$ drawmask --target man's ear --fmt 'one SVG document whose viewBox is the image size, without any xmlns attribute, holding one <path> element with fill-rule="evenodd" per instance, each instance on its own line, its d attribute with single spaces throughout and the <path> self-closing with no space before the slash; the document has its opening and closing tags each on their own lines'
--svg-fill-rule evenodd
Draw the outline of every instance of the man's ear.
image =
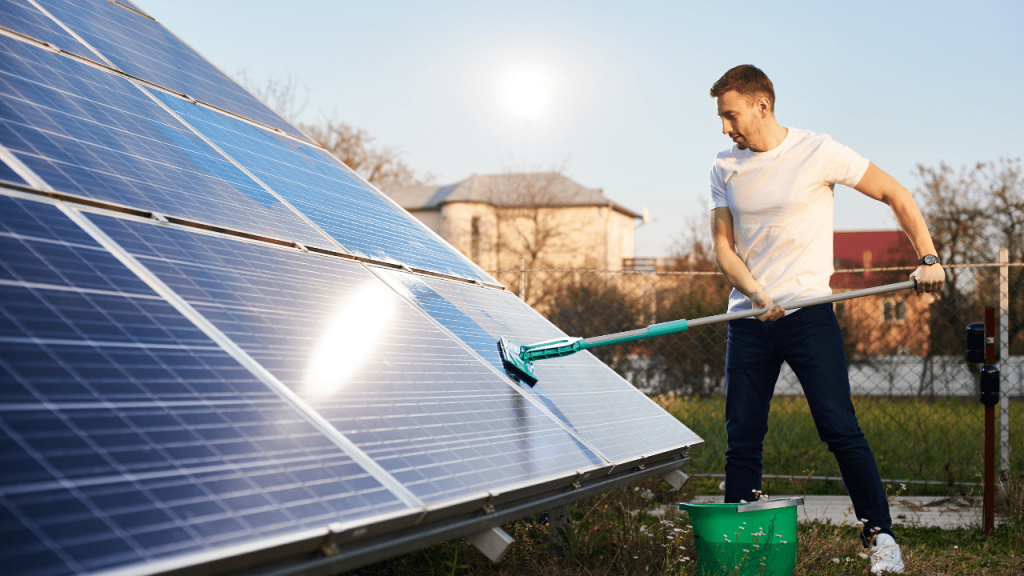
<svg viewBox="0 0 1024 576">
<path fill-rule="evenodd" d="M 762 97 L 757 99 L 756 106 L 762 118 L 764 118 L 771 113 L 771 104 L 767 97 Z"/>
</svg>

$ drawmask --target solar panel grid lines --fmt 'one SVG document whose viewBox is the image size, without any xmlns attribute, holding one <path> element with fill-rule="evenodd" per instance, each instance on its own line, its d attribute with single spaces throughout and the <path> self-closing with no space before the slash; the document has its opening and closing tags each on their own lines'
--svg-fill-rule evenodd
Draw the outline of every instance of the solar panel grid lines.
<svg viewBox="0 0 1024 576">
<path fill-rule="evenodd" d="M 0 7 L 0 567 L 13 574 L 80 574 L 223 573 L 337 552 L 341 570 L 400 552 L 388 540 L 401 540 L 401 551 L 488 528 L 496 514 L 508 521 L 577 499 L 590 489 L 644 476 L 644 470 L 682 463 L 673 451 L 701 442 L 682 425 L 651 413 L 655 405 L 587 353 L 543 367 L 538 390 L 522 387 L 495 364 L 497 332 L 525 343 L 556 329 L 450 245 L 128 0 L 13 0 Z"/>
<path fill-rule="evenodd" d="M 62 56 L 91 67 L 114 75 L 148 85 L 152 85 L 151 84 L 116 69 L 105 63 L 94 60 L 90 57 L 66 50 L 50 42 L 46 41 L 0 26 L 0 36 L 6 37 L 24 42 L 46 50 L 54 54 Z"/>
<path fill-rule="evenodd" d="M 322 148 L 297 142 L 202 108 L 188 105 L 179 99 L 163 94 L 155 94 L 171 109 L 279 195 L 304 214 L 351 253 L 375 260 L 405 265 L 447 275 L 496 283 L 467 258 L 370 185 L 364 185 L 360 178 Z"/>
<path fill-rule="evenodd" d="M 424 310 L 425 315 L 454 340 L 459 343 L 485 365 L 490 367 L 492 371 L 510 386 L 513 390 L 522 395 L 525 400 L 531 402 L 535 408 L 546 414 L 555 421 L 561 423 L 567 432 L 606 462 L 610 464 L 614 461 L 601 452 L 599 448 L 589 442 L 566 424 L 555 414 L 550 411 L 543 403 L 539 402 L 516 384 L 516 380 L 512 380 L 504 368 L 493 364 L 481 355 L 455 332 L 451 329 L 450 325 L 443 322 L 437 317 L 431 314 L 428 310 Z M 422 308 L 421 304 L 401 282 L 396 282 L 394 275 L 400 275 L 401 272 L 382 269 L 376 266 L 367 266 L 367 268 L 380 278 L 408 302 L 418 308 Z M 501 292 L 492 288 L 481 287 L 477 289 Z"/>
<path fill-rule="evenodd" d="M 372 198 L 371 204 L 379 208 L 381 202 L 388 208 L 387 213 L 394 213 L 379 228 L 395 228 L 394 224 L 421 247 L 428 247 L 428 254 L 445 256 L 440 260 L 448 262 L 440 267 L 434 266 L 421 257 L 412 259 L 415 269 L 429 274 L 438 273 L 443 276 L 465 277 L 472 281 L 479 281 L 482 277 L 490 286 L 497 283 L 478 267 L 456 251 L 434 233 L 408 215 L 392 201 L 369 184 L 360 176 L 346 167 L 335 159 L 324 153 L 325 160 L 332 165 L 331 169 L 343 173 L 342 180 L 355 181 L 362 184 L 355 189 L 365 191 L 364 198 Z M 371 249 L 369 259 L 388 257 L 378 252 L 383 240 L 378 240 Z M 322 240 L 329 242 L 332 248 L 338 247 L 338 242 L 320 228 L 316 237 L 324 236 Z M 181 95 L 168 92 L 162 87 L 149 85 L 149 89 L 158 91 L 169 98 Z M 304 221 L 306 226 L 314 227 L 313 221 L 300 211 L 292 209 Z M 264 185 L 263 189 L 279 200 L 280 196 Z M 249 171 L 245 170 L 247 176 L 259 183 L 263 183 Z M 292 140 L 291 136 L 275 134 L 274 137 Z M 299 242 L 318 246 L 315 242 L 308 239 Z M 184 125 L 188 124 L 177 115 L 175 119 Z M 230 156 L 222 154 L 222 158 L 232 161 Z M 208 145 L 212 145 L 211 141 L 204 137 Z M 350 222 L 347 225 L 350 229 L 355 222 Z M 192 132 L 204 136 L 196 129 Z M 242 167 L 237 163 L 232 162 L 238 168 Z M 351 234 L 346 234 L 346 238 L 352 238 Z M 319 209 L 319 205 L 312 208 Z M 319 247 L 324 248 L 322 242 Z M 322 152 L 322 148 L 316 148 Z"/>
<path fill-rule="evenodd" d="M 534 363 L 540 380 L 534 388 L 519 386 L 523 392 L 537 402 L 617 465 L 640 462 L 642 456 L 654 457 L 700 443 L 700 438 L 587 351 L 568 357 Z M 396 271 L 380 271 L 390 279 L 389 284 L 446 327 L 498 371 L 505 373 L 496 346 L 497 339 L 505 335 L 519 344 L 538 342 L 566 335 L 512 294 L 451 283 L 444 280 L 406 274 Z"/>
<path fill-rule="evenodd" d="M 68 57 L 155 90 L 176 96 L 191 103 L 200 105 L 244 122 L 305 143 L 312 142 L 305 135 L 299 136 L 246 117 L 230 110 L 226 110 L 208 102 L 196 99 L 191 96 L 121 70 L 105 59 L 93 49 L 78 42 L 80 38 L 70 30 L 66 30 L 75 37 L 67 36 L 81 48 L 72 50 L 65 50 L 61 45 L 42 39 L 42 37 L 54 37 L 44 33 L 39 36 L 34 36 L 32 32 L 39 33 L 39 31 L 30 29 L 22 32 L 17 28 L 6 28 L 0 24 L 0 34 L 37 44 L 51 51 Z M 92 57 L 100 58 L 103 62 L 96 61 Z M 28 2 L 32 0 L 15 0 L 21 2 Z M 31 28 L 22 25 L 20 29 Z M 46 18 L 58 25 L 57 21 Z M 16 22 L 7 22 L 12 25 Z M 62 27 L 61 32 L 66 32 Z"/>
<path fill-rule="evenodd" d="M 168 113 L 189 129 L 206 143 L 210 147 L 279 201 L 291 210 L 309 226 L 317 231 L 336 248 L 347 254 L 347 250 L 333 238 L 325 232 L 303 213 L 297 209 L 268 186 L 249 170 L 226 153 L 211 140 L 190 124 L 162 101 L 145 88 L 140 86 L 141 90 Z"/>
<path fill-rule="evenodd" d="M 90 56 L 101 57 L 76 34 L 52 18 L 50 14 L 32 0 L 6 0 L 0 8 L 0 25 L 30 38 L 49 43 L 56 48 L 87 57 Z"/>
<path fill-rule="evenodd" d="M 364 188 L 372 190 L 394 209 L 402 213 L 407 212 L 397 201 L 381 191 L 367 179 L 332 155 L 330 159 L 339 167 L 344 170 L 353 178 L 360 182 Z M 498 281 L 492 277 L 475 262 L 463 255 L 463 257 L 475 272 L 475 276 L 467 279 L 482 286 L 487 286 L 504 290 L 504 286 Z M 413 222 L 426 234 L 457 252 L 458 251 L 438 234 L 414 217 Z M 321 146 L 325 151 L 327 149 Z"/>
<path fill-rule="evenodd" d="M 29 168 L 14 154 L 0 143 L 0 164 L 4 167 L 9 179 L 12 175 L 17 178 L 16 183 L 23 184 L 36 188 L 42 191 L 52 191 L 52 188 Z"/>
<path fill-rule="evenodd" d="M 54 190 L 136 209 L 159 211 L 163 213 L 226 228 L 243 228 L 248 232 L 335 250 L 337 245 L 243 173 L 129 81 L 39 49 L 17 40 L 0 37 L 0 93 L 7 104 L 0 111 L 0 126 L 5 127 L 0 142 Z"/>
<path fill-rule="evenodd" d="M 54 18 L 89 43 L 114 67 L 136 77 L 207 103 L 215 107 L 304 139 L 305 135 L 160 24 L 147 16 L 103 0 L 89 0 L 76 4 L 50 0 L 32 0 L 46 10 Z"/>
<path fill-rule="evenodd" d="M 333 443 L 186 320 L 61 212 L 54 202 L 0 195 L 0 293 L 0 446 L 0 543 L 0 560 L 7 574 L 88 572 L 172 556 L 181 559 L 195 552 L 298 536 L 309 528 L 405 514 L 406 508 Z"/>
<path fill-rule="evenodd" d="M 57 39 L 56 47 L 84 57 L 95 56 L 102 60 L 104 64 L 116 69 L 114 65 L 73 30 L 64 25 L 35 0 L 14 0 L 24 8 L 23 13 L 31 17 L 35 26 L 27 27 L 29 37 L 52 43 L 50 35 Z M 59 45 L 64 42 L 68 42 L 67 46 Z"/>
<path fill-rule="evenodd" d="M 333 426 L 248 354 L 160 279 L 113 240 L 89 219 L 72 208 L 61 207 L 63 211 L 128 268 L 134 272 L 181 313 L 199 327 L 202 331 L 284 400 L 302 414 L 307 420 L 344 450 L 347 455 L 368 471 L 382 485 L 409 507 L 422 508 L 423 503 L 346 437 L 338 432 Z"/>
<path fill-rule="evenodd" d="M 142 10 L 132 3 L 127 1 L 126 2 L 122 2 L 118 0 L 106 0 L 111 3 L 115 5 L 126 9 L 136 14 L 146 18 L 155 22 L 156 20 L 150 15 Z"/>
<path fill-rule="evenodd" d="M 314 255 L 290 254 L 258 244 L 243 245 L 231 238 L 197 245 L 194 232 L 89 214 L 95 222 L 221 330 L 385 469 L 428 504 L 478 495 L 485 499 L 491 489 L 603 465 L 604 461 L 500 379 L 496 374 L 359 264 Z M 387 321 L 373 322 L 380 306 L 389 309 Z M 333 374 L 340 371 L 344 385 L 334 391 Z"/>
</svg>

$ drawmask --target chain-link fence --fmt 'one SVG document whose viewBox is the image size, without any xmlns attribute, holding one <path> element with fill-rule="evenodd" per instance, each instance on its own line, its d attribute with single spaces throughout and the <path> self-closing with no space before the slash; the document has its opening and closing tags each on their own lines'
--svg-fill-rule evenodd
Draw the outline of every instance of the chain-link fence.
<svg viewBox="0 0 1024 576">
<path fill-rule="evenodd" d="M 947 282 L 940 294 L 919 296 L 910 291 L 850 300 L 834 305 L 844 334 L 848 367 L 858 417 L 886 480 L 967 486 L 982 481 L 984 407 L 978 401 L 977 367 L 965 361 L 966 324 L 985 321 L 985 307 L 996 307 L 997 339 L 1002 375 L 1002 401 L 997 409 L 997 460 L 1002 474 L 1024 475 L 1024 264 L 994 264 L 947 266 Z M 718 272 L 562 270 L 520 270 L 492 271 L 496 278 L 570 335 L 586 337 L 627 330 L 679 318 L 691 319 L 725 312 L 731 288 Z M 664 337 L 591 350 L 620 375 L 653 397 L 705 439 L 705 447 L 695 454 L 690 472 L 720 475 L 724 467 L 724 412 L 726 325 L 719 323 Z M 784 365 L 772 405 L 764 455 L 765 476 L 839 478 L 837 465 L 818 437 L 796 376 Z M 902 281 L 912 269 L 891 268 L 838 271 L 832 278 L 834 292 Z"/>
</svg>

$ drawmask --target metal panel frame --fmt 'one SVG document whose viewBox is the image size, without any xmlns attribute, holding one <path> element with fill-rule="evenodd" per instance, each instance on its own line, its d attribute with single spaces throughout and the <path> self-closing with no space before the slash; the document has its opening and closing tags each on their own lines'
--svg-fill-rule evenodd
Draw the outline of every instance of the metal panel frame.
<svg viewBox="0 0 1024 576">
<path fill-rule="evenodd" d="M 437 521 L 376 535 L 370 535 L 353 531 L 343 532 L 333 529 L 309 531 L 292 540 L 270 540 L 241 547 L 179 558 L 168 561 L 100 573 L 104 576 L 210 576 L 220 574 L 232 574 L 254 576 L 330 576 L 457 538 L 468 536 L 654 476 L 680 469 L 691 460 L 683 453 L 649 466 L 632 468 L 615 475 L 598 477 L 579 484 L 548 490 L 543 493 L 494 506 L 493 511 L 479 510 Z"/>
<path fill-rule="evenodd" d="M 0 147 L 0 156 L 31 188 L 3 185 L 3 193 L 55 205 L 71 218 L 240 363 L 306 417 L 409 508 L 385 514 L 238 545 L 104 572 L 116 576 L 151 574 L 210 574 L 241 570 L 279 575 L 334 574 L 454 538 L 476 534 L 513 520 L 550 509 L 656 475 L 662 475 L 678 470 L 688 461 L 687 451 L 700 445 L 701 441 L 617 462 L 608 459 L 527 394 L 521 394 L 608 463 L 607 464 L 466 496 L 425 505 L 374 461 L 301 400 L 204 317 L 92 223 L 84 213 L 92 212 L 132 219 L 158 221 L 202 234 L 223 234 L 247 241 L 306 251 L 292 241 L 274 239 L 177 218 L 163 219 L 158 214 L 57 192 L 6 149 Z M 28 0 L 105 62 L 53 48 L 44 42 L 0 29 L 0 33 L 127 79 L 167 110 L 148 87 L 310 146 L 309 141 L 125 73 L 36 2 Z M 346 254 L 313 249 L 318 255 L 362 263 L 365 268 L 401 269 L 414 275 L 438 278 L 459 284 L 474 284 L 480 289 L 506 291 L 502 285 L 487 283 Z M 412 306 L 520 393 L 518 386 L 412 301 Z M 401 213 L 406 211 L 356 172 L 346 168 L 361 183 Z M 458 252 L 435 232 L 412 217 L 413 224 L 453 251 Z M 171 111 L 180 122 L 210 144 L 209 139 Z M 243 172 L 266 190 L 270 188 L 243 168 Z M 238 163 L 214 144 L 214 149 L 238 167 Z M 491 278 L 477 265 L 463 256 L 485 278 Z M 338 242 L 314 225 L 328 240 Z M 305 214 L 285 203 L 305 219 Z"/>
<path fill-rule="evenodd" d="M 18 191 L 2 186 L 3 194 L 51 204 L 59 208 L 215 341 L 272 389 L 292 404 L 330 437 L 341 444 L 344 451 L 394 494 L 411 506 L 404 510 L 345 523 L 335 523 L 321 530 L 307 530 L 297 535 L 283 536 L 235 547 L 115 570 L 111 574 L 123 575 L 160 574 L 212 574 L 278 559 L 315 553 L 325 546 L 333 554 L 334 548 L 348 569 L 449 539 L 479 532 L 502 523 L 557 506 L 640 479 L 678 469 L 685 463 L 687 452 L 701 444 L 696 443 L 614 462 L 591 448 L 608 463 L 573 472 L 425 505 L 410 493 L 413 503 L 401 497 L 393 488 L 406 489 L 301 400 L 289 398 L 294 394 L 154 275 L 87 218 L 89 212 L 159 225 L 177 227 L 193 233 L 221 235 L 216 232 L 181 224 L 154 222 L 153 214 L 116 212 L 104 208 L 69 204 L 34 191 Z M 521 393 L 516 385 L 418 306 L 411 302 L 414 309 L 440 328 L 511 387 Z M 257 238 L 235 238 L 242 241 L 267 245 L 267 241 Z M 396 553 L 393 538 L 399 538 L 405 548 Z M 546 409 L 524 394 L 530 402 L 546 413 Z M 384 268 L 363 262 L 364 269 Z M 46 184 L 29 170 L 28 175 Z M 270 243 L 285 250 L 297 249 Z M 564 429 L 566 424 L 551 416 Z M 495 290 L 477 285 L 474 289 Z M 466 283 L 451 278 L 458 286 Z M 316 254 L 321 257 L 338 257 L 334 255 Z M 378 472 L 391 482 L 383 482 Z"/>
<path fill-rule="evenodd" d="M 674 446 L 661 451 L 638 455 L 618 462 L 607 456 L 596 447 L 586 440 L 554 414 L 535 397 L 527 393 L 503 371 L 499 369 L 482 357 L 467 343 L 422 308 L 414 300 L 407 298 L 404 292 L 400 290 L 394 290 L 398 295 L 408 302 L 453 339 L 461 345 L 478 360 L 488 367 L 528 401 L 538 409 L 557 422 L 584 445 L 610 464 L 607 474 L 639 465 L 642 466 L 647 462 L 659 460 L 681 449 L 688 449 L 701 445 L 703 441 L 697 443 Z M 388 279 L 375 271 L 376 266 L 363 264 L 386 284 L 391 285 Z M 634 393 L 639 395 L 646 401 L 657 406 L 655 402 L 640 391 L 634 387 L 630 386 Z M 554 328 L 560 331 L 556 326 L 547 319 L 538 314 L 541 319 Z M 500 292 L 511 293 L 506 290 L 494 290 Z M 477 287 L 473 289 L 487 289 L 481 287 Z M 440 280 L 450 280 L 445 277 Z M 455 282 L 460 285 L 466 283 Z M 658 409 L 664 410 L 659 405 Z"/>
<path fill-rule="evenodd" d="M 284 136 L 301 143 L 324 151 L 320 145 L 277 130 L 232 112 L 224 110 L 186 95 L 124 72 L 109 64 L 93 61 L 86 57 L 51 47 L 44 41 L 19 34 L 0 27 L 0 33 L 13 38 L 78 61 L 84 64 L 129 80 L 149 97 L 157 101 L 168 112 L 186 127 L 201 138 L 230 163 L 238 168 L 258 185 L 299 215 L 305 221 L 348 256 L 347 251 L 340 243 L 309 220 L 307 216 L 289 203 L 284 201 L 278 194 L 257 178 L 190 124 L 160 102 L 147 89 L 154 89 L 195 105 L 199 105 L 280 136 Z M 345 166 L 352 176 L 364 184 L 387 204 L 392 205 L 397 211 L 408 215 L 412 225 L 451 250 L 466 261 L 471 269 L 478 271 L 481 277 L 491 279 L 494 283 L 486 283 L 477 278 L 465 278 L 444 273 L 380 261 L 367 257 L 355 255 L 349 256 L 362 261 L 375 263 L 382 266 L 408 270 L 425 275 L 504 290 L 504 286 L 459 252 L 438 234 L 410 215 L 393 200 L 370 183 L 357 172 Z M 47 186 L 39 186 L 41 191 L 63 195 L 61 199 L 75 201 L 77 196 L 58 192 Z M 247 233 L 207 224 L 197 223 L 207 227 L 212 227 L 233 234 L 254 236 Z M 83 199 L 83 204 L 116 206 L 108 202 Z M 331 161 L 345 165 L 329 154 Z M 179 222 L 192 222 L 187 219 L 178 218 Z M 331 252 L 321 248 L 314 248 L 325 253 Z"/>
<path fill-rule="evenodd" d="M 423 509 L 424 504 L 420 500 L 326 420 L 220 330 L 154 274 L 112 239 L 95 224 L 76 209 L 61 203 L 59 208 L 73 221 L 81 227 L 123 264 L 133 272 L 237 361 L 335 443 L 351 458 L 401 501 L 411 508 Z"/>
</svg>

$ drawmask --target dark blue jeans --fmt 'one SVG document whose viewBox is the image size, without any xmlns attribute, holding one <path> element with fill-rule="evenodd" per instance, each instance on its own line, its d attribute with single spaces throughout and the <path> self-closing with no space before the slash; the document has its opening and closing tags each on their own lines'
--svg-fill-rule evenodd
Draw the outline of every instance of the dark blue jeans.
<svg viewBox="0 0 1024 576">
<path fill-rule="evenodd" d="M 858 519 L 866 519 L 864 533 L 891 532 L 891 521 L 887 499 L 873 454 L 858 424 L 853 405 L 841 334 L 831 303 L 801 309 L 775 321 L 761 322 L 755 319 L 734 320 L 729 323 L 726 362 L 726 424 L 728 443 L 725 468 L 725 502 L 753 501 L 758 499 L 754 491 L 761 489 L 763 440 L 766 435 L 770 403 L 783 361 L 788 363 L 800 381 L 820 438 L 835 456 L 846 488 Z"/>
</svg>

